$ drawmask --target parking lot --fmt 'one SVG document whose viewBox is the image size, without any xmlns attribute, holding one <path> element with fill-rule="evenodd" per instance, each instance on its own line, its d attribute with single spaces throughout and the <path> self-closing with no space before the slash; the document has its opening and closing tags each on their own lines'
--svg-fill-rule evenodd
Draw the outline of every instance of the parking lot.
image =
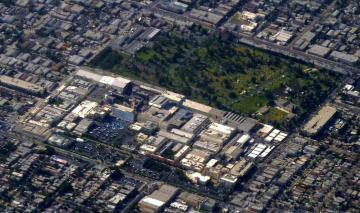
<svg viewBox="0 0 360 213">
<path fill-rule="evenodd" d="M 127 158 L 127 157 L 113 149 L 111 149 L 103 145 L 94 142 L 92 141 L 86 140 L 83 142 L 75 142 L 71 148 L 70 149 L 75 152 L 79 154 L 84 155 L 103 162 L 111 164 L 115 163 L 119 160 L 123 159 L 123 160 Z"/>
<path fill-rule="evenodd" d="M 100 123 L 96 123 L 95 127 L 89 131 L 89 135 L 92 137 L 105 142 L 110 143 L 115 143 L 119 138 L 123 136 L 126 131 L 125 131 L 128 124 L 126 124 L 126 122 L 110 118 L 107 122 Z"/>
</svg>

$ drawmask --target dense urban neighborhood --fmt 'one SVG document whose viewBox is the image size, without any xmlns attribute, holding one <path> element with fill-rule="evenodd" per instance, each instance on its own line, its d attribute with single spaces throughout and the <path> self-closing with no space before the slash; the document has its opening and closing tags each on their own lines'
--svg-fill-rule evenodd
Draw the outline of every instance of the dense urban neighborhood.
<svg viewBox="0 0 360 213">
<path fill-rule="evenodd" d="M 0 212 L 155 212 L 180 213 L 215 212 L 229 213 L 256 212 L 360 212 L 360 3 L 356 0 L 63 0 L 0 0 Z"/>
</svg>

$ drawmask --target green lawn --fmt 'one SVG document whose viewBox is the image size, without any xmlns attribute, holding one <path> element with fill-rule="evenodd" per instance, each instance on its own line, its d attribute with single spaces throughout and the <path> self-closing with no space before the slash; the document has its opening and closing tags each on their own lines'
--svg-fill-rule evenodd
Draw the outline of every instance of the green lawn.
<svg viewBox="0 0 360 213">
<path fill-rule="evenodd" d="M 287 117 L 288 113 L 285 112 L 276 108 L 270 108 L 270 109 L 262 118 L 263 121 L 267 123 L 277 122 L 281 122 L 282 121 Z"/>
<path fill-rule="evenodd" d="M 158 54 L 153 50 L 150 50 L 146 51 L 140 52 L 138 56 L 141 61 L 148 62 L 151 60 L 153 60 Z"/>
<path fill-rule="evenodd" d="M 255 112 L 260 108 L 267 105 L 268 103 L 268 101 L 266 97 L 262 96 L 253 96 L 251 97 L 246 97 L 232 105 L 232 108 L 236 111 L 242 112 L 247 114 L 251 114 Z"/>
</svg>

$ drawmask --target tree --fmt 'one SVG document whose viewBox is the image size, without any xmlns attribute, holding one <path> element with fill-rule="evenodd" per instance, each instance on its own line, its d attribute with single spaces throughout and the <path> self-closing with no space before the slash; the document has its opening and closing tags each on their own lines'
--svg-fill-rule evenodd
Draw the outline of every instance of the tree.
<svg viewBox="0 0 360 213">
<path fill-rule="evenodd" d="M 232 91 L 232 92 L 229 93 L 229 98 L 234 99 L 236 99 L 238 97 L 236 93 Z"/>
<path fill-rule="evenodd" d="M 190 98 L 192 95 L 192 89 L 190 85 L 188 84 L 187 83 L 183 90 L 183 94 L 187 97 Z"/>
<path fill-rule="evenodd" d="M 336 2 L 337 6 L 342 8 L 347 6 L 348 4 L 348 0 L 337 0 Z"/>
<path fill-rule="evenodd" d="M 0 4 L 1 3 L 8 7 L 15 4 L 15 0 L 0 0 Z"/>
<path fill-rule="evenodd" d="M 183 170 L 176 168 L 178 169 L 175 169 L 174 173 L 175 175 L 178 179 L 179 180 L 183 182 L 188 182 L 188 179 Z"/>
<path fill-rule="evenodd" d="M 251 82 L 254 84 L 258 83 L 257 82 L 257 80 L 255 76 L 251 77 Z"/>
<path fill-rule="evenodd" d="M 114 51 L 109 47 L 107 47 L 92 60 L 90 64 L 93 65 L 95 65 L 103 69 L 112 69 L 115 65 L 120 64 L 122 60 L 122 56 L 115 51 Z"/>
<path fill-rule="evenodd" d="M 223 83 L 225 87 L 225 88 L 230 90 L 233 89 L 233 86 L 229 79 L 225 78 L 223 81 Z"/>
<path fill-rule="evenodd" d="M 110 176 L 112 178 L 110 179 L 117 180 L 118 180 L 124 177 L 123 173 L 121 171 L 117 166 L 112 172 Z"/>
<path fill-rule="evenodd" d="M 67 181 L 66 181 L 61 185 L 59 186 L 58 190 L 59 194 L 63 194 L 69 192 L 73 190 L 73 188 L 71 184 L 71 182 Z"/>
</svg>

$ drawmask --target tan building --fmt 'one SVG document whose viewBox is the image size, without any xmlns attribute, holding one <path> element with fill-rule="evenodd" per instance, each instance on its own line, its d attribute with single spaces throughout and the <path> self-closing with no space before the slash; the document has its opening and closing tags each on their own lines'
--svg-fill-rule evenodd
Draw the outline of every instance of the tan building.
<svg viewBox="0 0 360 213">
<path fill-rule="evenodd" d="M 305 133 L 312 136 L 315 135 L 321 131 L 324 126 L 331 120 L 336 113 L 338 111 L 334 108 L 329 106 L 325 106 L 305 125 L 304 130 Z"/>
<path fill-rule="evenodd" d="M 186 192 L 184 192 L 179 195 L 179 198 L 184 201 L 189 205 L 195 208 L 195 209 L 200 208 L 200 206 L 205 200 L 205 198 L 192 193 Z"/>
<path fill-rule="evenodd" d="M 138 204 L 139 208 L 142 213 L 153 213 L 160 212 L 174 197 L 178 192 L 178 188 L 168 185 L 162 185 L 159 189 L 155 191 L 151 194 L 147 196 L 146 195 L 143 199 L 142 198 Z"/>
<path fill-rule="evenodd" d="M 0 77 L 0 85 L 3 85 L 20 91 L 25 92 L 32 95 L 36 95 L 40 96 L 44 94 L 46 90 L 45 89 L 45 88 L 35 84 L 29 82 L 3 75 L 1 76 Z"/>
</svg>

